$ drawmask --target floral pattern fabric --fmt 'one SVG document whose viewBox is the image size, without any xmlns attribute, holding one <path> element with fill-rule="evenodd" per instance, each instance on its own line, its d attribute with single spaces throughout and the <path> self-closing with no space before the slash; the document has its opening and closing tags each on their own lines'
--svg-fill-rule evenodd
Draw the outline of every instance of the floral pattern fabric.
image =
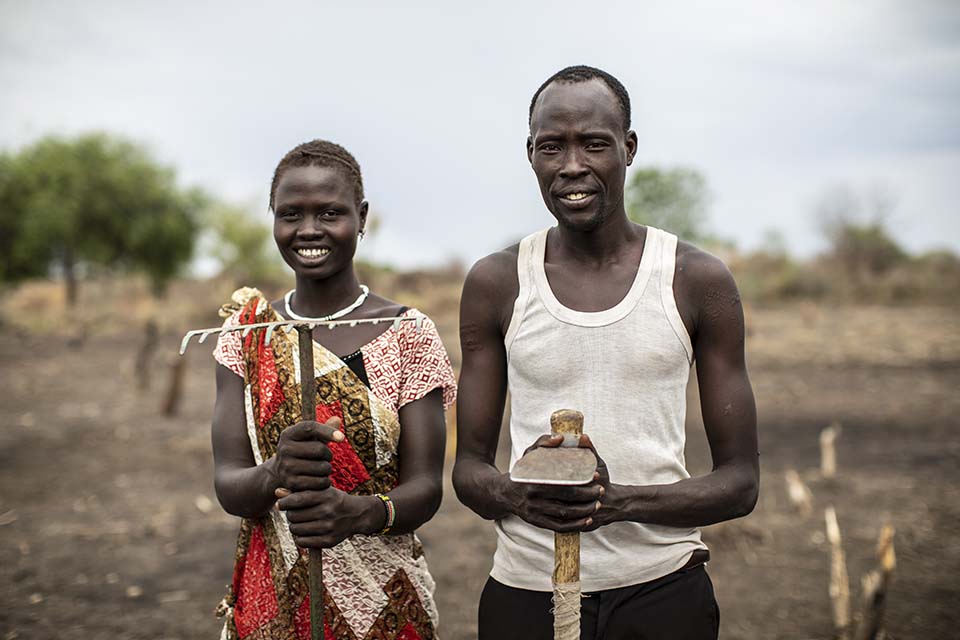
<svg viewBox="0 0 960 640">
<path fill-rule="evenodd" d="M 398 483 L 399 408 L 440 387 L 446 408 L 455 400 L 456 387 L 449 359 L 432 322 L 424 316 L 418 329 L 412 321 L 392 327 L 360 349 L 370 386 L 366 386 L 344 362 L 315 342 L 314 351 L 317 403 L 316 420 L 323 421 L 334 415 L 341 417 L 345 441 L 330 444 L 333 454 L 331 483 L 342 491 L 358 495 L 390 492 Z M 434 582 L 429 573 L 419 540 L 413 533 L 394 536 L 352 536 L 335 547 L 323 550 L 325 638 L 354 640 L 435 639 L 438 615 L 433 599 Z M 301 640 L 310 638 L 306 553 L 295 545 L 284 513 L 275 509 L 262 518 L 241 520 L 232 584 L 218 611 L 226 618 L 222 637 L 228 640 L 264 639 Z M 297 332 L 277 331 L 268 345 L 263 329 L 221 333 L 214 354 L 217 361 L 243 378 L 247 433 L 258 464 L 274 455 L 281 431 L 301 419 Z M 225 327 L 281 320 L 265 298 L 255 294 L 225 320 Z M 423 315 L 411 308 L 404 315 Z"/>
</svg>

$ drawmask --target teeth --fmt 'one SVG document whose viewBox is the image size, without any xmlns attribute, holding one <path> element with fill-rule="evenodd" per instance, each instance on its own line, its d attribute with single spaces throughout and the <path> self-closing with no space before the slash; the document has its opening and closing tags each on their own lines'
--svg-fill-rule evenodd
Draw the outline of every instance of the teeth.
<svg viewBox="0 0 960 640">
<path fill-rule="evenodd" d="M 576 193 L 568 194 L 562 197 L 565 199 L 575 201 L 581 200 L 587 197 L 590 194 L 580 192 Z"/>
<path fill-rule="evenodd" d="M 329 249 L 324 248 L 318 249 L 314 249 L 298 249 L 297 253 L 303 257 L 312 258 L 321 257 L 326 255 L 329 253 Z"/>
</svg>

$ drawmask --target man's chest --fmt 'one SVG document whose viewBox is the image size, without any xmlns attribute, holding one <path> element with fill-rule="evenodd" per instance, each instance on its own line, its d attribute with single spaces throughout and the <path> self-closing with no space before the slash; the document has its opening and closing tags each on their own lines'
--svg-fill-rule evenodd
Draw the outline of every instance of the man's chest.
<svg viewBox="0 0 960 640">
<path fill-rule="evenodd" d="M 588 312 L 602 311 L 613 307 L 626 297 L 637 276 L 637 265 L 623 264 L 601 270 L 586 270 L 563 264 L 545 264 L 544 269 L 550 288 L 557 299 L 562 305 L 575 311 Z"/>
</svg>

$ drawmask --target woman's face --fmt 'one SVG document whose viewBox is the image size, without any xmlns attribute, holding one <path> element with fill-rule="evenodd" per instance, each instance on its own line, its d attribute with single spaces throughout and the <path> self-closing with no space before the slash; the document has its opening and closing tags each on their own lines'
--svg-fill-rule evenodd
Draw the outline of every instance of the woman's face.
<svg viewBox="0 0 960 640">
<path fill-rule="evenodd" d="M 357 204 L 353 181 L 341 170 L 318 166 L 289 167 L 282 174 L 276 189 L 274 207 L 274 238 L 284 260 L 298 275 L 314 279 L 325 279 L 350 266 L 356 250 L 358 235 L 365 223 L 367 212 L 367 202 Z"/>
</svg>

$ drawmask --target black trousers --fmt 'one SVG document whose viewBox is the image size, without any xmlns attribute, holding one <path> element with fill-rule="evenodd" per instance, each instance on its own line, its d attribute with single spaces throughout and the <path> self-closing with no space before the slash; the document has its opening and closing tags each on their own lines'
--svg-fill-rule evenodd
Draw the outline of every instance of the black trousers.
<svg viewBox="0 0 960 640">
<path fill-rule="evenodd" d="M 717 640 L 719 626 L 719 612 L 711 581 L 703 565 L 699 564 L 646 583 L 587 594 L 581 600 L 581 640 Z M 553 640 L 553 623 L 551 593 L 511 588 L 489 577 L 479 601 L 479 640 Z"/>
</svg>

